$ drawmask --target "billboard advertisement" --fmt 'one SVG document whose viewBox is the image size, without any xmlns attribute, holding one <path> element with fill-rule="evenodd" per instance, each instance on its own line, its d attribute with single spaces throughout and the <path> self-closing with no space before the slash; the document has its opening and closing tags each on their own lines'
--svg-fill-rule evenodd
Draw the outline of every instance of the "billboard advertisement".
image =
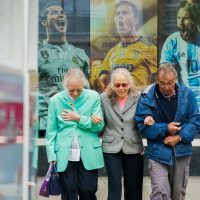
<svg viewBox="0 0 200 200">
<path fill-rule="evenodd" d="M 175 1 L 164 1 L 160 4 L 159 23 L 159 31 L 160 35 L 159 42 L 159 50 L 160 54 L 159 63 L 171 63 L 175 64 L 178 74 L 178 82 L 182 83 L 188 87 L 194 92 L 199 107 L 200 109 L 200 32 L 200 4 L 198 1 L 190 0 Z"/>
<path fill-rule="evenodd" d="M 137 86 L 145 86 L 153 82 L 157 67 L 157 0 L 120 1 L 112 0 L 106 0 L 102 1 L 96 0 L 89 0 L 71 1 L 60 0 L 53 1 L 39 0 L 39 36 L 38 59 L 39 85 L 38 105 L 39 107 L 39 128 L 41 133 L 46 131 L 48 104 L 49 98 L 63 89 L 62 81 L 64 73 L 70 68 L 78 67 L 82 69 L 88 81 L 84 87 L 94 89 L 100 93 L 104 91 L 109 82 L 110 72 L 119 67 L 125 67 L 130 71 Z M 123 14 L 123 9 L 127 10 L 129 14 Z M 114 60 L 113 57 L 116 54 L 117 56 Z"/>
<path fill-rule="evenodd" d="M 178 82 L 182 83 L 191 88 L 195 95 L 200 108 L 200 48 L 199 19 L 200 13 L 199 2 L 195 0 L 165 0 L 161 1 L 155 0 L 81 0 L 57 0 L 53 1 L 39 0 L 39 36 L 38 59 L 39 85 L 38 105 L 39 107 L 39 124 L 40 133 L 45 133 L 47 121 L 47 115 L 49 98 L 63 89 L 62 81 L 64 73 L 70 68 L 78 67 L 82 69 L 88 81 L 85 87 L 90 88 L 102 93 L 110 82 L 110 75 L 113 70 L 120 67 L 128 69 L 130 72 L 136 85 L 141 89 L 154 82 L 157 69 L 160 63 L 169 62 L 174 64 L 178 73 Z"/>
</svg>

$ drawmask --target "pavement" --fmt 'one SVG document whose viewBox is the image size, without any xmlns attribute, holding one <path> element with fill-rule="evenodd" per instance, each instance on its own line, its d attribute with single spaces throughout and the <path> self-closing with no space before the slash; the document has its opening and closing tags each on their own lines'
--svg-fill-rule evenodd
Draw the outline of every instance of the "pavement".
<svg viewBox="0 0 200 200">
<path fill-rule="evenodd" d="M 200 187 L 200 176 L 190 176 L 189 178 L 186 195 L 186 199 L 184 200 L 199 200 L 200 198 L 198 195 L 199 195 Z M 107 177 L 99 177 L 98 185 L 97 198 L 99 200 L 106 200 L 107 198 Z M 144 177 L 143 190 L 143 200 L 149 200 L 149 196 L 151 191 L 150 178 L 146 176 Z M 37 181 L 37 185 L 36 194 L 37 194 L 35 198 L 32 199 L 36 200 L 46 200 L 47 198 L 39 196 L 38 194 L 41 184 L 43 177 L 38 177 Z M 53 197 L 55 196 L 51 196 L 50 199 L 51 200 L 61 200 L 61 197 L 59 196 Z M 122 199 L 123 200 L 124 200 L 123 196 Z"/>
</svg>

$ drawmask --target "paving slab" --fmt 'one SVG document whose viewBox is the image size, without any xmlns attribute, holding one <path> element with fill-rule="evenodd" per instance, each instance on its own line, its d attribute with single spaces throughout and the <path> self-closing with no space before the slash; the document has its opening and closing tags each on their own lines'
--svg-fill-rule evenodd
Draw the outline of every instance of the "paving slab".
<svg viewBox="0 0 200 200">
<path fill-rule="evenodd" d="M 199 195 L 200 187 L 200 176 L 193 176 L 189 177 L 189 180 L 187 189 L 186 200 L 198 200 L 200 199 Z M 98 185 L 97 198 L 99 200 L 106 200 L 107 198 L 107 177 L 99 177 Z M 150 178 L 148 177 L 144 177 L 143 190 L 143 200 L 149 200 L 149 196 L 151 191 Z M 39 187 L 40 186 L 42 181 L 42 177 L 38 177 L 37 187 L 36 192 L 38 195 Z M 52 196 L 48 199 L 53 200 L 61 200 L 61 197 L 59 196 L 54 197 Z M 39 200 L 46 200 L 47 198 L 37 195 L 36 199 Z M 124 200 L 123 196 L 122 199 L 123 200 Z"/>
</svg>

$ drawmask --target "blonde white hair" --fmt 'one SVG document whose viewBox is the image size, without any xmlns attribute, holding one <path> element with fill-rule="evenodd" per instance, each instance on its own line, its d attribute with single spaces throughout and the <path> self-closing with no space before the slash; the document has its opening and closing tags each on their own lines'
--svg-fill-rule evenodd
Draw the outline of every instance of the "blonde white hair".
<svg viewBox="0 0 200 200">
<path fill-rule="evenodd" d="M 110 83 L 111 89 L 115 90 L 114 89 L 114 81 L 115 77 L 120 76 L 118 75 L 122 75 L 127 78 L 128 84 L 129 84 L 129 88 L 134 88 L 135 86 L 133 85 L 135 85 L 132 77 L 130 73 L 127 69 L 123 68 L 118 68 L 114 70 L 111 75 L 111 79 Z"/>
</svg>

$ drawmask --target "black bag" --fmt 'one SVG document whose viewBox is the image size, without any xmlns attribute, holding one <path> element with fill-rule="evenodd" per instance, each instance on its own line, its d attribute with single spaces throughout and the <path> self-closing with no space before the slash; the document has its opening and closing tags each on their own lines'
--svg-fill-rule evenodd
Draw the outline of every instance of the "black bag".
<svg viewBox="0 0 200 200">
<path fill-rule="evenodd" d="M 59 179 L 59 175 L 57 171 L 57 168 L 55 163 L 53 163 L 52 166 L 52 171 L 49 183 L 49 194 L 52 195 L 60 195 L 60 190 Z"/>
</svg>

